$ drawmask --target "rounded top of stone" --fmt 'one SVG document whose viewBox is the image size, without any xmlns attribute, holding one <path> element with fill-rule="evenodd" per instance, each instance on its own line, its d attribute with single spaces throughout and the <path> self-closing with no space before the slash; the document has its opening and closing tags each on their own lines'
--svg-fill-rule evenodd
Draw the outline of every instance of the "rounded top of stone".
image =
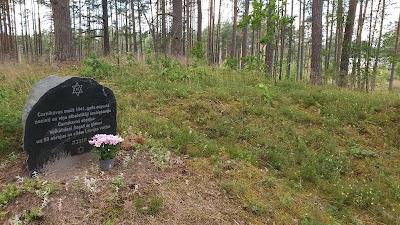
<svg viewBox="0 0 400 225">
<path fill-rule="evenodd" d="M 26 118 L 28 117 L 29 113 L 34 105 L 35 105 L 42 96 L 51 89 L 55 87 L 69 79 L 73 77 L 71 76 L 63 77 L 52 75 L 51 75 L 40 80 L 32 89 L 30 93 L 26 104 L 23 111 L 22 120 L 22 124 L 25 129 Z"/>
</svg>

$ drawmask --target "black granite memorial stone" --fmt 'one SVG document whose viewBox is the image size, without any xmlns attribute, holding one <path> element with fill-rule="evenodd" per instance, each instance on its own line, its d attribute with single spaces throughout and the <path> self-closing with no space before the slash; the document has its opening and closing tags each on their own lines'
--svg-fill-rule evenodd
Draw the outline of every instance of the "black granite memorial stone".
<svg viewBox="0 0 400 225">
<path fill-rule="evenodd" d="M 24 148 L 28 155 L 27 165 L 30 173 L 37 172 L 48 162 L 62 155 L 75 155 L 90 151 L 92 147 L 87 141 L 96 134 L 116 134 L 116 100 L 112 91 L 108 88 L 101 85 L 91 78 L 50 76 L 41 80 L 32 90 L 24 110 L 23 120 L 24 132 Z"/>
</svg>

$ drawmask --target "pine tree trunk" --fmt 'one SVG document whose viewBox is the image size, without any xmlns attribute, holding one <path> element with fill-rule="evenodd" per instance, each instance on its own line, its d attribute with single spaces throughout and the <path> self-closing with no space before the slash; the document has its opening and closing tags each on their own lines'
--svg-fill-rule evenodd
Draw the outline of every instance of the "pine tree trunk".
<svg viewBox="0 0 400 225">
<path fill-rule="evenodd" d="M 215 36 L 214 38 L 215 32 L 215 1 L 217 0 L 213 0 L 213 7 L 211 17 L 212 17 L 210 21 L 211 21 L 212 32 L 211 33 L 211 43 L 210 48 L 211 46 L 210 53 L 210 62 L 212 65 L 215 61 L 214 62 L 215 56 L 215 45 L 214 47 L 215 41 Z"/>
<path fill-rule="evenodd" d="M 303 80 L 304 63 L 304 59 L 305 51 L 304 53 L 305 37 L 305 17 L 306 1 L 304 1 L 303 9 L 302 14 L 302 18 L 301 35 L 301 41 L 300 58 L 300 66 L 299 79 L 302 80 Z"/>
<path fill-rule="evenodd" d="M 128 35 L 128 10 L 125 10 L 125 29 L 124 33 L 125 41 L 125 52 L 129 52 L 129 48 Z M 128 9 L 128 1 L 126 1 L 125 4 L 125 9 Z"/>
<path fill-rule="evenodd" d="M 364 7 L 364 9 L 362 15 L 361 22 L 359 22 L 358 27 L 359 27 L 359 31 L 356 42 L 356 54 L 357 60 L 356 64 L 357 74 L 357 88 L 359 89 L 363 88 L 361 86 L 362 77 L 361 79 L 361 37 L 363 29 L 363 27 L 367 10 L 368 2 L 368 0 L 366 0 Z"/>
<path fill-rule="evenodd" d="M 24 33 L 23 18 L 22 7 L 22 3 L 18 5 L 20 6 L 19 9 L 21 13 L 20 14 L 20 21 L 21 29 L 22 45 L 22 52 L 25 57 L 26 57 L 26 51 L 24 37 Z"/>
<path fill-rule="evenodd" d="M 202 38 L 202 13 L 201 0 L 197 0 L 198 11 L 197 12 L 198 15 L 197 20 L 197 41 L 200 42 L 201 42 Z"/>
<path fill-rule="evenodd" d="M 252 33 L 251 48 L 251 55 L 254 56 L 255 52 L 254 53 L 255 47 L 255 31 L 256 30 L 252 29 Z"/>
<path fill-rule="evenodd" d="M 289 35 L 289 43 L 288 50 L 287 61 L 286 78 L 288 80 L 290 79 L 292 56 L 292 50 L 293 32 L 294 27 L 293 25 L 293 21 L 290 26 Z M 294 1 L 295 0 L 292 0 L 291 3 L 291 17 L 293 17 Z"/>
<path fill-rule="evenodd" d="M 302 8 L 304 5 L 302 6 L 302 2 L 303 1 L 299 0 L 299 23 L 298 38 L 298 42 L 297 59 L 296 76 L 296 81 L 300 80 L 299 79 L 300 71 L 301 64 L 300 66 L 301 44 L 301 39 L 302 35 L 301 32 L 302 14 Z"/>
<path fill-rule="evenodd" d="M 69 0 L 51 0 L 52 11 L 54 24 L 55 38 L 55 61 L 66 61 L 74 59 L 73 50 L 73 42 L 71 28 L 71 22 L 70 13 Z"/>
<path fill-rule="evenodd" d="M 328 60 L 327 58 L 328 54 L 329 38 L 328 39 L 329 33 L 329 24 L 330 26 L 329 19 L 329 14 L 330 4 L 330 0 L 327 0 L 326 18 L 325 37 L 325 49 L 324 66 L 324 70 L 325 76 L 323 76 L 323 81 L 325 81 L 328 73 L 328 69 L 327 64 L 328 64 Z"/>
<path fill-rule="evenodd" d="M 25 35 L 24 39 L 25 43 L 24 43 L 26 51 L 26 62 L 30 62 L 30 58 L 29 39 L 30 34 L 29 33 L 28 34 L 29 30 L 28 28 L 29 24 L 26 13 L 27 11 L 26 4 L 24 4 L 24 23 L 23 28 L 24 26 L 25 32 L 24 30 Z"/>
<path fill-rule="evenodd" d="M 383 0 L 382 6 L 382 10 L 380 28 L 378 40 L 377 47 L 375 55 L 375 62 L 374 62 L 372 78 L 371 83 L 371 91 L 374 91 L 376 84 L 376 79 L 378 63 L 379 59 L 381 43 L 383 27 L 383 22 L 385 14 L 385 0 Z"/>
<path fill-rule="evenodd" d="M 10 11 L 9 2 L 10 1 L 6 0 L 5 1 L 6 8 L 5 11 L 7 15 L 7 19 L 9 34 L 8 39 L 9 47 L 9 51 L 10 59 L 14 61 L 16 57 L 15 54 L 15 45 L 13 36 L 14 34 L 11 24 L 12 24 L 11 19 Z"/>
<path fill-rule="evenodd" d="M 114 0 L 115 8 L 115 22 L 116 20 L 115 25 L 115 40 L 116 52 L 118 64 L 119 64 L 119 28 L 118 11 L 118 7 L 117 0 Z"/>
<path fill-rule="evenodd" d="M 372 0 L 371 2 L 370 21 L 369 28 L 368 43 L 368 47 L 366 56 L 365 75 L 365 89 L 368 94 L 369 91 L 369 75 L 370 59 L 372 47 L 373 40 L 374 38 L 374 34 L 372 26 L 373 16 L 373 3 L 374 1 Z M 380 0 L 378 6 L 379 8 Z"/>
<path fill-rule="evenodd" d="M 102 6 L 103 14 L 102 18 L 103 22 L 103 51 L 104 56 L 105 56 L 109 55 L 110 51 L 109 35 L 108 26 L 108 1 L 106 0 L 102 0 Z"/>
<path fill-rule="evenodd" d="M 182 54 L 182 0 L 174 0 L 173 3 L 173 18 L 171 32 L 172 32 L 171 51 L 174 56 L 178 56 Z"/>
<path fill-rule="evenodd" d="M 186 0 L 186 34 L 187 38 L 186 43 L 186 66 L 188 67 L 190 63 L 190 34 L 189 29 L 190 11 L 189 13 L 190 7 L 190 0 Z"/>
<path fill-rule="evenodd" d="M 370 50 L 368 54 L 369 54 L 368 60 L 370 60 L 366 63 L 370 63 L 372 59 L 371 60 L 372 55 L 373 45 L 375 38 L 376 29 L 378 18 L 379 13 L 381 4 L 381 0 L 379 0 L 378 5 L 378 10 L 377 8 L 374 20 L 374 23 L 372 31 L 372 38 L 369 46 Z M 372 81 L 371 79 L 370 86 L 372 86 Z M 368 71 L 369 73 L 369 69 L 368 67 Z M 372 79 L 372 76 L 371 77 Z"/>
<path fill-rule="evenodd" d="M 160 36 L 160 25 L 159 18 L 160 2 L 162 1 L 157 0 L 155 4 L 156 5 L 155 18 L 156 23 L 155 30 L 155 34 L 156 38 L 155 42 L 159 43 L 160 46 L 161 47 L 156 50 L 157 54 L 158 54 L 159 51 L 163 52 L 162 45 L 162 33 Z M 151 20 L 154 21 L 154 18 Z M 153 15 L 152 13 L 151 15 Z"/>
<path fill-rule="evenodd" d="M 32 53 L 34 61 L 37 63 L 38 61 L 38 43 L 37 41 L 38 37 L 36 27 L 36 22 L 34 2 L 31 0 L 31 5 L 33 9 L 31 12 L 32 29 L 33 31 L 33 49 Z M 11 30 L 10 31 L 11 33 Z"/>
<path fill-rule="evenodd" d="M 232 34 L 232 38 L 231 47 L 230 55 L 232 58 L 236 57 L 236 37 L 237 19 L 237 10 L 238 12 L 237 0 L 232 0 L 234 1 L 233 16 Z"/>
<path fill-rule="evenodd" d="M 138 17 L 139 31 L 139 41 L 140 53 L 143 57 L 143 47 L 142 32 L 141 17 L 142 13 L 142 9 L 141 7 L 140 9 L 138 5 Z"/>
<path fill-rule="evenodd" d="M 279 76 L 279 80 L 283 79 L 282 78 L 283 66 L 283 61 L 285 45 L 285 39 L 286 29 L 285 24 L 281 23 L 281 33 L 280 38 L 281 36 L 280 54 Z M 283 17 L 286 16 L 286 4 L 285 2 L 285 6 L 284 11 L 282 8 L 281 14 L 281 18 L 285 18 Z"/>
<path fill-rule="evenodd" d="M 220 47 L 219 49 L 220 44 L 220 40 L 221 32 L 220 34 L 221 22 L 221 12 L 222 0 L 220 0 L 219 5 L 218 19 L 217 26 L 217 34 L 215 46 L 216 52 L 214 62 L 215 63 L 218 65 L 220 64 L 220 60 L 219 62 L 220 56 L 219 58 L 220 52 Z"/>
<path fill-rule="evenodd" d="M 332 5 L 332 9 L 330 25 L 330 32 L 328 46 L 326 55 L 326 59 L 325 70 L 328 71 L 329 69 L 331 57 L 332 40 L 333 34 L 333 24 L 334 24 L 333 20 L 333 16 L 335 12 L 335 1 L 333 0 Z M 328 81 L 328 73 L 326 73 L 324 77 L 326 84 Z"/>
<path fill-rule="evenodd" d="M 281 32 L 279 24 L 280 24 L 280 12 L 282 9 L 280 8 L 279 1 L 276 1 L 275 11 L 274 13 L 276 17 L 279 17 L 276 20 L 274 28 L 274 38 L 275 42 L 274 46 L 273 65 L 273 76 L 275 84 L 276 86 L 278 77 L 277 72 L 278 65 L 279 51 L 279 47 L 280 36 Z"/>
<path fill-rule="evenodd" d="M 166 6 L 165 8 L 166 1 L 164 0 L 161 1 L 162 7 L 161 5 L 162 17 L 162 36 L 161 45 L 162 51 L 165 57 L 167 56 L 167 51 L 166 46 L 167 48 L 167 43 L 166 32 L 167 34 L 166 27 Z"/>
<path fill-rule="evenodd" d="M 337 82 L 337 78 L 339 77 L 340 69 L 340 62 L 342 50 L 343 29 L 343 0 L 338 0 L 337 19 L 337 28 L 336 37 L 335 60 L 335 70 L 333 80 L 335 82 Z"/>
<path fill-rule="evenodd" d="M 91 25 L 92 11 L 90 6 L 92 5 L 91 2 L 92 4 L 91 0 L 87 0 L 89 1 L 86 1 L 87 7 L 87 9 L 86 9 L 88 13 L 87 20 L 87 26 L 88 28 L 85 34 L 85 37 L 87 45 L 87 55 L 89 55 L 91 53 L 92 49 L 91 43 L 92 43 L 91 33 L 92 29 Z"/>
<path fill-rule="evenodd" d="M 352 69 L 351 77 L 352 76 L 350 88 L 355 88 L 356 76 L 357 63 L 358 51 L 359 46 L 358 39 L 361 31 L 360 26 L 362 26 L 363 18 L 363 1 L 361 1 L 360 4 L 359 11 L 358 16 L 359 14 L 358 20 L 356 36 L 356 42 L 354 47 Z"/>
<path fill-rule="evenodd" d="M 266 71 L 268 75 L 273 76 L 273 72 L 274 52 L 274 45 L 273 40 L 269 40 L 267 44 L 266 43 L 265 61 L 266 67 Z M 267 15 L 267 27 L 266 32 L 270 39 L 272 39 L 275 35 L 275 31 L 273 18 L 275 7 L 274 1 L 271 1 L 269 5 L 268 4 Z"/>
<path fill-rule="evenodd" d="M 79 0 L 79 47 L 78 60 L 80 61 L 82 59 L 83 53 L 83 44 L 82 39 L 83 35 L 82 24 L 82 10 L 81 12 L 82 7 L 81 0 Z"/>
<path fill-rule="evenodd" d="M 16 46 L 15 50 L 16 60 L 19 61 L 20 59 L 18 47 L 17 34 L 17 33 L 16 12 L 15 1 L 12 1 L 13 7 L 13 11 L 14 27 L 15 34 L 14 36 L 15 48 Z"/>
<path fill-rule="evenodd" d="M 38 36 L 39 34 L 38 39 L 39 44 L 38 48 L 39 46 L 38 52 L 40 57 L 42 56 L 43 52 L 43 42 L 42 38 L 41 25 L 41 20 L 40 16 L 39 3 L 37 6 L 38 25 L 38 33 L 39 31 Z"/>
<path fill-rule="evenodd" d="M 351 44 L 354 26 L 355 15 L 357 7 L 357 1 L 359 0 L 350 0 L 349 6 L 349 10 L 348 15 L 346 20 L 346 24 L 344 36 L 343 41 L 343 48 L 341 56 L 340 69 L 339 77 L 337 81 L 338 86 L 343 87 L 347 87 L 348 83 L 348 70 L 351 47 Z"/>
<path fill-rule="evenodd" d="M 323 0 L 313 0 L 312 7 L 312 46 L 311 71 L 310 76 L 312 84 L 322 84 L 322 22 L 323 4 Z"/>
<path fill-rule="evenodd" d="M 134 0 L 131 0 L 130 2 L 132 21 L 132 30 L 133 38 L 134 52 L 136 56 L 138 54 L 137 41 L 136 25 L 135 14 L 134 4 Z"/>
<path fill-rule="evenodd" d="M 277 82 L 278 74 L 277 74 L 279 58 L 279 49 L 278 49 L 280 38 L 280 31 L 279 29 L 277 33 L 276 31 L 275 44 L 272 46 L 274 46 L 273 63 L 273 76 L 275 84 L 276 86 Z"/>
<path fill-rule="evenodd" d="M 241 68 L 244 68 L 245 65 L 243 60 L 246 58 L 247 54 L 247 37 L 248 27 L 248 23 L 246 22 L 243 27 L 242 30 L 242 53 Z M 244 17 L 247 17 L 249 13 L 249 0 L 245 0 L 245 8 Z"/>
<path fill-rule="evenodd" d="M 261 58 L 261 45 L 260 41 L 261 37 L 261 32 L 259 28 L 257 31 L 257 36 L 256 49 L 256 53 L 255 53 L 257 57 L 257 60 L 260 60 Z"/>
<path fill-rule="evenodd" d="M 6 54 L 6 39 L 5 34 L 3 30 L 3 22 L 2 15 L 3 17 L 2 8 L 0 5 L 0 43 L 1 41 L 0 48 L 0 59 L 1 59 L 5 58 Z"/>
<path fill-rule="evenodd" d="M 208 54 L 209 64 L 212 64 L 213 62 L 213 44 L 214 26 L 214 20 L 213 22 L 214 16 L 214 0 L 210 0 L 209 7 L 210 5 L 209 12 L 209 19 L 208 36 L 207 44 Z"/>
<path fill-rule="evenodd" d="M 392 91 L 393 89 L 393 87 L 394 73 L 397 60 L 397 56 L 399 44 L 399 40 L 400 26 L 400 13 L 399 15 L 398 23 L 397 27 L 396 38 L 394 51 L 392 64 L 391 68 L 391 72 L 389 82 L 389 91 Z"/>
</svg>

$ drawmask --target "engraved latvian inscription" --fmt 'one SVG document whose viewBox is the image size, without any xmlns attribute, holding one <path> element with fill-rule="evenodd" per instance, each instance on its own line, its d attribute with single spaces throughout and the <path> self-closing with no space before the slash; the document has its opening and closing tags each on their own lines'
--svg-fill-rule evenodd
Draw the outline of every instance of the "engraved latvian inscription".
<svg viewBox="0 0 400 225">
<path fill-rule="evenodd" d="M 25 108 L 23 117 L 24 133 L 24 148 L 28 154 L 28 167 L 31 174 L 34 171 L 38 171 L 44 164 L 62 154 L 74 155 L 90 151 L 92 146 L 88 144 L 88 140 L 97 133 L 116 134 L 116 101 L 113 92 L 90 78 L 68 77 L 69 78 L 51 76 L 42 80 L 33 88 Z"/>
</svg>

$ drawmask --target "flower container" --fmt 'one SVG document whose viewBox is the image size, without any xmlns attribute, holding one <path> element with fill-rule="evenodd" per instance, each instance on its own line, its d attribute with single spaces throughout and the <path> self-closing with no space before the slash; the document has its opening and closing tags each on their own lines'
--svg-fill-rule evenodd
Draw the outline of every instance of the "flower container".
<svg viewBox="0 0 400 225">
<path fill-rule="evenodd" d="M 101 170 L 105 171 L 109 170 L 113 168 L 115 163 L 115 158 L 116 154 L 120 151 L 120 144 L 124 139 L 116 135 L 108 134 L 97 134 L 88 142 L 92 145 L 94 145 L 94 151 L 99 159 L 99 165 L 101 169 Z"/>
<path fill-rule="evenodd" d="M 113 168 L 115 164 L 115 158 L 111 158 L 113 159 L 103 160 L 99 160 L 100 169 L 103 171 L 107 171 Z"/>
</svg>

